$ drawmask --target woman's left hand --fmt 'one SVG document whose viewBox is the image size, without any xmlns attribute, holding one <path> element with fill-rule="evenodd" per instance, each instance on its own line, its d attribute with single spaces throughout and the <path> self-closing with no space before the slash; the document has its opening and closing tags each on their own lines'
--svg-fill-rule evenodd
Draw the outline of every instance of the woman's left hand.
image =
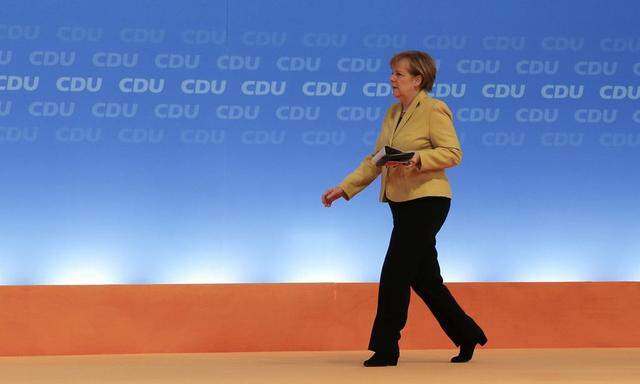
<svg viewBox="0 0 640 384">
<path fill-rule="evenodd" d="M 420 157 L 418 153 L 416 152 L 412 158 L 412 159 L 406 162 L 402 162 L 390 161 L 385 164 L 385 166 L 395 168 L 393 167 L 402 166 L 409 168 L 414 167 L 419 167 L 420 165 Z"/>
</svg>

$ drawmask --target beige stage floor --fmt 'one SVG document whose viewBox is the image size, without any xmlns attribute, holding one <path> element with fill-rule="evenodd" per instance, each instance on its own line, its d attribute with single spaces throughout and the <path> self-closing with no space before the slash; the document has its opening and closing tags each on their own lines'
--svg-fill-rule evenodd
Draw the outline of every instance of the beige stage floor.
<svg viewBox="0 0 640 384">
<path fill-rule="evenodd" d="M 45 383 L 50 384 L 147 383 L 152 384 L 203 383 L 212 384 L 235 383 L 280 383 L 284 384 L 325 383 L 335 384 L 344 383 L 400 383 L 404 384 L 421 383 L 489 383 L 493 384 L 542 383 L 640 383 L 640 349 L 537 349 L 519 350 L 493 349 L 479 350 L 472 363 L 462 364 L 447 363 L 453 350 L 403 351 L 398 367 L 364 368 L 360 362 L 369 356 L 369 352 L 301 352 L 117 355 L 38 357 L 0 357 L 0 384 Z"/>
</svg>

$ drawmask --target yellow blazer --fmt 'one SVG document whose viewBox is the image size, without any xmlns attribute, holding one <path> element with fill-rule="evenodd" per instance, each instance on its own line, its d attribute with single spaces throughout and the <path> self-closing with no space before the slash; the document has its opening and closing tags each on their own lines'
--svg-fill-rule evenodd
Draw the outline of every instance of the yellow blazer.
<svg viewBox="0 0 640 384">
<path fill-rule="evenodd" d="M 462 158 L 462 151 L 455 130 L 451 111 L 443 101 L 431 97 L 424 91 L 420 91 L 409 106 L 396 129 L 402 108 L 399 102 L 389 108 L 385 116 L 380 133 L 377 139 L 374 152 L 366 156 L 359 166 L 339 184 L 349 200 L 372 182 L 382 172 L 382 182 L 379 201 L 389 201 L 400 202 L 427 196 L 452 197 L 450 185 L 444 170 L 459 164 Z M 421 165 L 417 167 L 409 167 L 399 166 L 394 168 L 378 167 L 370 160 L 385 144 L 403 151 L 416 151 L 419 155 Z"/>
</svg>

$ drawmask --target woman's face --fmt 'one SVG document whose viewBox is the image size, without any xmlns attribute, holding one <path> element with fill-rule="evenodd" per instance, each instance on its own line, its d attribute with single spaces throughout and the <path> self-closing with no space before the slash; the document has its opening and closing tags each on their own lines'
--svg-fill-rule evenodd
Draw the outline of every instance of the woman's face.
<svg viewBox="0 0 640 384">
<path fill-rule="evenodd" d="M 401 100 L 406 99 L 411 100 L 419 90 L 421 80 L 420 76 L 415 76 L 411 75 L 409 65 L 406 59 L 401 59 L 392 66 L 392 73 L 390 77 L 390 84 L 392 87 L 394 97 L 395 97 Z"/>
</svg>

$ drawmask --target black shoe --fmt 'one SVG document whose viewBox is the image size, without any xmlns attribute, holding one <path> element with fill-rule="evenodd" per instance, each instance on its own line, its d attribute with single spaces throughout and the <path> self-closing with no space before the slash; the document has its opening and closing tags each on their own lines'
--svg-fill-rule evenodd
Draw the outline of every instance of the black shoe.
<svg viewBox="0 0 640 384">
<path fill-rule="evenodd" d="M 376 352 L 372 357 L 365 361 L 364 361 L 363 365 L 366 367 L 373 367 L 392 366 L 396 366 L 400 354 L 383 354 Z"/>
<path fill-rule="evenodd" d="M 460 351 L 458 355 L 451 358 L 451 363 L 464 363 L 469 361 L 472 359 L 475 347 L 477 344 L 484 345 L 486 344 L 487 340 L 486 336 L 483 335 L 480 339 L 475 342 L 468 344 L 460 344 Z"/>
</svg>

